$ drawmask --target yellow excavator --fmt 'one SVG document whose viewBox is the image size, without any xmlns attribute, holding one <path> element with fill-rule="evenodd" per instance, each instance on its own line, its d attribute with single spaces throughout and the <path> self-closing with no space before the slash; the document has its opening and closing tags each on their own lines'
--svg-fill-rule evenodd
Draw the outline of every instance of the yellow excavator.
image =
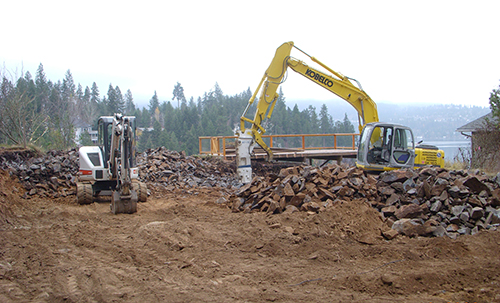
<svg viewBox="0 0 500 303">
<path fill-rule="evenodd" d="M 242 183 L 250 183 L 252 178 L 251 155 L 256 143 L 262 147 L 268 155 L 268 160 L 273 160 L 273 153 L 263 140 L 262 136 L 266 131 L 262 125 L 265 118 L 270 119 L 278 96 L 277 91 L 280 84 L 284 81 L 288 67 L 289 68 L 338 96 L 349 103 L 357 110 L 360 134 L 356 165 L 368 171 L 383 171 L 409 167 L 430 165 L 444 167 L 444 152 L 436 147 L 429 145 L 422 145 L 415 147 L 414 137 L 410 128 L 396 124 L 379 122 L 377 107 L 375 103 L 362 89 L 360 83 L 333 70 L 318 60 L 295 46 L 293 42 L 286 42 L 278 48 L 272 61 L 247 105 L 240 119 L 240 127 L 235 130 L 237 137 L 236 147 L 237 151 L 236 160 L 238 177 Z M 292 48 L 297 49 L 328 72 L 324 72 L 309 66 L 302 61 L 290 56 Z M 253 120 L 245 117 L 250 107 L 256 99 L 260 91 L 255 115 Z M 245 123 L 250 123 L 251 127 L 246 129 Z"/>
</svg>

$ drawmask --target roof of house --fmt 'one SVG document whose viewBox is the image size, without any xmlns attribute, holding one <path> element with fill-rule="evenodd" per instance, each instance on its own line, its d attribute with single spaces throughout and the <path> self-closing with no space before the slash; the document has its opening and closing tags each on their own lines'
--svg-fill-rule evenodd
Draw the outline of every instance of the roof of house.
<svg viewBox="0 0 500 303">
<path fill-rule="evenodd" d="M 483 128 L 486 124 L 487 121 L 498 121 L 498 118 L 493 116 L 493 115 L 490 111 L 490 113 L 483 116 L 464 125 L 456 129 L 458 130 L 455 131 L 462 132 L 473 132 Z"/>
</svg>

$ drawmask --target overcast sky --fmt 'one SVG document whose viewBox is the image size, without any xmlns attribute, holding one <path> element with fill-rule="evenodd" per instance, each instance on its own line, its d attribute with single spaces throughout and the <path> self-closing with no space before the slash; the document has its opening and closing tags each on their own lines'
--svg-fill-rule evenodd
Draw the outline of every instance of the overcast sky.
<svg viewBox="0 0 500 303">
<path fill-rule="evenodd" d="M 147 103 L 156 90 L 161 101 L 171 100 L 174 86 L 179 81 L 184 88 L 186 97 L 196 99 L 212 89 L 217 81 L 225 95 L 239 94 L 249 88 L 253 91 L 273 58 L 276 48 L 289 41 L 335 70 L 358 81 L 375 102 L 394 103 L 446 103 L 487 106 L 490 92 L 500 86 L 499 21 L 500 1 L 371 1 L 216 1 L 28 1 L 18 0 L 2 2 L 0 62 L 10 72 L 30 71 L 34 78 L 39 63 L 43 64 L 46 75 L 52 81 L 62 80 L 69 68 L 76 83 L 89 87 L 96 81 L 102 96 L 106 94 L 110 83 L 125 92 L 130 88 L 136 103 Z M 290 70 L 286 81 L 282 86 L 288 104 L 301 99 L 333 100 L 335 96 Z M 298 51 L 292 49 L 292 56 L 311 62 Z"/>
</svg>

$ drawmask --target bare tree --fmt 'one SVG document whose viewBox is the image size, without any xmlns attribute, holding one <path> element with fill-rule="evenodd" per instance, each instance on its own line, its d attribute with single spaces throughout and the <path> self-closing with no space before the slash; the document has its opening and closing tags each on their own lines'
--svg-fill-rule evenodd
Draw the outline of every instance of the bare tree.
<svg viewBox="0 0 500 303">
<path fill-rule="evenodd" d="M 5 66 L 0 71 L 0 77 L 2 81 L 0 84 L 0 134 L 9 142 L 25 147 L 29 144 L 35 144 L 48 130 L 47 123 L 48 117 L 41 108 L 36 105 L 35 96 L 31 88 L 35 85 L 30 75 L 26 74 L 26 78 L 21 77 L 17 77 L 17 70 L 14 74 L 6 69 Z M 9 79 L 18 79 L 16 85 Z"/>
<path fill-rule="evenodd" d="M 48 131 L 47 124 L 48 117 L 44 113 L 37 110 L 34 96 L 30 96 L 29 92 L 24 89 L 20 89 L 21 85 L 14 86 L 6 77 L 2 75 L 2 82 L 0 85 L 0 133 L 13 143 L 25 147 L 29 144 L 34 144 Z M 21 77 L 18 82 L 23 80 Z"/>
</svg>

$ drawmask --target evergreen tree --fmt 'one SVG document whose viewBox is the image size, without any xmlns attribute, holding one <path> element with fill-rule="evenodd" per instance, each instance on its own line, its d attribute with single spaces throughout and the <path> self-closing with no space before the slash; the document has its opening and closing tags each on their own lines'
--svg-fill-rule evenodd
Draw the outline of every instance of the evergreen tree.
<svg viewBox="0 0 500 303">
<path fill-rule="evenodd" d="M 176 124 L 175 117 L 175 111 L 170 101 L 166 102 L 164 102 L 164 106 L 162 106 L 164 115 L 163 117 L 164 124 L 164 128 L 169 132 L 171 132 L 175 130 L 175 122 Z"/>
<path fill-rule="evenodd" d="M 345 113 L 345 116 L 343 122 L 337 121 L 336 126 L 335 133 L 354 133 L 354 127 L 348 118 L 347 113 Z M 352 141 L 352 137 L 342 136 L 337 136 L 337 146 L 345 147 L 350 146 L 352 146 L 353 142 Z"/>
<path fill-rule="evenodd" d="M 128 115 L 132 114 L 135 110 L 135 105 L 133 101 L 133 97 L 132 93 L 130 89 L 129 88 L 125 94 L 125 113 Z"/>
<path fill-rule="evenodd" d="M 109 113 L 108 104 L 108 100 L 106 96 L 103 96 L 102 100 L 98 103 L 98 111 L 100 116 L 107 116 L 111 115 Z"/>
<path fill-rule="evenodd" d="M 75 101 L 76 99 L 75 111 L 76 109 L 75 117 L 76 115 L 79 119 L 83 120 L 84 116 L 84 112 L 86 107 L 84 96 L 83 88 L 82 87 L 80 84 L 78 84 L 76 92 Z"/>
<path fill-rule="evenodd" d="M 499 84 L 499 88 L 492 91 L 490 94 L 489 102 L 491 111 L 493 115 L 494 116 L 500 121 L 500 85 Z M 499 122 L 498 121 L 497 125 L 500 125 L 500 122 Z"/>
<path fill-rule="evenodd" d="M 196 103 L 195 104 L 194 99 L 195 98 L 191 97 L 188 106 L 188 115 L 190 119 L 192 125 L 199 125 L 199 120 L 198 107 Z"/>
<path fill-rule="evenodd" d="M 97 117 L 100 115 L 104 114 L 104 110 L 102 104 L 101 105 L 100 93 L 99 89 L 96 83 L 94 81 L 90 90 L 90 97 L 89 116 L 91 120 L 97 122 Z"/>
<path fill-rule="evenodd" d="M 133 113 L 130 114 L 135 117 L 136 117 L 136 127 L 139 128 L 145 128 L 146 126 L 147 125 L 143 122 L 142 115 L 142 110 L 138 108 L 136 108 Z"/>
<path fill-rule="evenodd" d="M 74 103 L 74 99 L 76 88 L 73 78 L 73 77 L 70 70 L 67 70 L 65 77 L 63 80 L 62 87 L 62 97 L 64 101 L 70 103 Z"/>
<path fill-rule="evenodd" d="M 141 120 L 143 126 L 141 127 L 145 127 L 147 128 L 151 127 L 152 120 L 151 116 L 152 117 L 149 110 L 144 107 L 140 112 Z"/>
<path fill-rule="evenodd" d="M 40 63 L 36 73 L 35 80 L 36 89 L 35 102 L 39 112 L 41 112 L 43 107 L 45 107 L 49 104 L 50 86 L 49 82 L 46 77 L 43 67 L 44 66 Z"/>
<path fill-rule="evenodd" d="M 198 139 L 198 135 L 196 129 L 194 125 L 192 125 L 188 132 L 186 134 L 183 145 L 183 150 L 185 150 L 188 155 L 190 155 L 195 154 L 199 152 Z"/>
<path fill-rule="evenodd" d="M 144 130 L 139 137 L 137 144 L 137 148 L 139 152 L 144 152 L 146 149 L 151 148 L 152 148 L 151 133 L 150 131 Z"/>
<path fill-rule="evenodd" d="M 100 102 L 100 93 L 97 85 L 94 81 L 91 88 L 91 99 L 90 97 L 91 102 L 96 104 Z"/>
<path fill-rule="evenodd" d="M 159 122 L 155 118 L 153 121 L 153 129 L 151 132 L 151 142 L 153 146 L 153 147 L 157 147 L 162 146 L 160 138 L 161 132 L 161 126 Z"/>
<path fill-rule="evenodd" d="M 82 133 L 81 134 L 79 140 L 79 144 L 82 146 L 90 146 L 94 145 L 91 139 L 91 135 L 86 131 Z"/>
<path fill-rule="evenodd" d="M 146 150 L 150 149 L 155 148 L 155 147 L 152 141 L 152 136 L 148 136 L 146 142 L 144 146 L 144 150 Z"/>
<path fill-rule="evenodd" d="M 333 131 L 331 123 L 331 117 L 328 111 L 326 104 L 323 104 L 321 107 L 319 117 L 319 127 L 320 133 L 325 134 L 330 133 Z"/>
<path fill-rule="evenodd" d="M 82 88 L 81 84 L 78 84 L 76 92 L 76 95 L 77 101 L 82 101 L 83 99 L 84 92 L 83 91 L 83 86 Z"/>
<path fill-rule="evenodd" d="M 149 111 L 150 117 L 153 117 L 157 108 L 159 107 L 159 100 L 156 91 L 155 91 L 153 96 L 150 100 L 149 105 Z"/>
<path fill-rule="evenodd" d="M 217 103 L 222 103 L 224 98 L 224 96 L 222 90 L 218 84 L 217 81 L 214 86 L 214 97 Z"/>
<path fill-rule="evenodd" d="M 87 85 L 83 94 L 82 101 L 83 107 L 81 113 L 81 118 L 84 122 L 88 123 L 92 123 L 97 117 L 96 116 L 97 114 L 96 109 L 91 102 L 91 91 L 90 89 Z"/>
<path fill-rule="evenodd" d="M 168 135 L 166 145 L 165 143 L 165 147 L 171 150 L 180 151 L 180 148 L 179 143 L 176 136 L 174 132 L 167 132 Z"/>
<path fill-rule="evenodd" d="M 117 85 L 115 88 L 117 107 L 117 113 L 124 113 L 125 109 L 125 101 L 121 92 L 120 88 Z"/>
<path fill-rule="evenodd" d="M 181 103 L 186 103 L 186 99 L 184 93 L 184 89 L 180 83 L 178 81 L 177 83 L 174 87 L 172 101 L 173 101 L 177 100 L 178 106 L 179 109 Z"/>
<path fill-rule="evenodd" d="M 115 87 L 117 88 L 113 88 L 112 84 L 110 84 L 108 90 L 107 96 L 108 96 L 106 105 L 107 111 L 107 115 L 112 115 L 115 113 L 123 113 L 124 109 L 124 104 L 123 97 L 120 90 L 118 86 Z"/>
</svg>

